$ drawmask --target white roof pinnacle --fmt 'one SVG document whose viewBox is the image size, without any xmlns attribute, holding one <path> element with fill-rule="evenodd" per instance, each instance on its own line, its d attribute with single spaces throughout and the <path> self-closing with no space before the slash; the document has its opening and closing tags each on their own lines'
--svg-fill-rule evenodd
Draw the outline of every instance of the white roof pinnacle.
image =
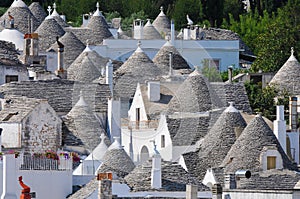
<svg viewBox="0 0 300 199">
<path fill-rule="evenodd" d="M 97 10 L 96 11 L 93 15 L 94 16 L 102 16 L 103 18 L 103 16 L 100 10 L 99 9 L 100 5 L 99 7 L 99 2 L 97 2 L 96 5 Z"/>
<path fill-rule="evenodd" d="M 57 6 L 56 8 L 56 3 L 53 3 L 53 11 L 51 15 L 52 16 L 60 16 L 58 12 L 56 10 Z"/>
<path fill-rule="evenodd" d="M 145 26 L 151 26 L 152 25 L 149 18 L 148 20 L 147 18 L 147 24 L 146 22 Z"/>
<path fill-rule="evenodd" d="M 142 46 L 141 41 L 138 41 L 137 47 L 138 46 L 135 52 L 144 52 L 141 48 L 141 44 Z"/>
<path fill-rule="evenodd" d="M 82 89 L 80 92 L 80 97 L 78 101 L 75 106 L 87 106 L 86 102 L 84 101 Z"/>
<path fill-rule="evenodd" d="M 226 108 L 224 112 L 239 112 L 233 105 L 234 103 L 233 102 L 229 102 L 229 107 Z"/>
<path fill-rule="evenodd" d="M 89 46 L 88 40 L 86 41 L 87 43 L 86 47 L 83 52 L 91 52 L 92 50 Z"/>
<path fill-rule="evenodd" d="M 114 142 L 112 143 L 108 149 L 108 150 L 117 149 L 123 149 L 123 148 L 120 143 L 119 140 L 121 139 L 118 137 L 114 137 Z"/>
<path fill-rule="evenodd" d="M 53 18 L 51 15 L 51 10 L 52 12 L 51 5 L 50 7 L 49 5 L 47 10 L 49 14 L 48 15 L 45 19 L 49 19 Z"/>
<path fill-rule="evenodd" d="M 157 16 L 165 16 L 164 12 L 163 11 L 163 6 L 161 6 L 160 9 L 161 11 L 159 15 Z"/>
<path fill-rule="evenodd" d="M 14 0 L 14 1 L 11 5 L 11 7 L 27 7 L 27 5 L 21 0 Z"/>
<path fill-rule="evenodd" d="M 294 49 L 295 48 L 291 47 L 291 55 L 287 61 L 297 61 L 297 60 L 294 55 Z"/>
<path fill-rule="evenodd" d="M 171 42 L 169 40 L 162 46 L 172 46 Z"/>
</svg>

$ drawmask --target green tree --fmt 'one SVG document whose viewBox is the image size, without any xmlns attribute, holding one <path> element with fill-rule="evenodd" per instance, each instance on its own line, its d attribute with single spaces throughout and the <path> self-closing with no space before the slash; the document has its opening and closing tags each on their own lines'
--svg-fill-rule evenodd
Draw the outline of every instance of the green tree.
<svg viewBox="0 0 300 199">
<path fill-rule="evenodd" d="M 284 105 L 287 109 L 288 105 L 289 97 L 289 93 L 286 91 L 280 91 L 274 86 L 268 86 L 264 88 L 263 89 L 260 81 L 257 85 L 252 82 L 246 82 L 245 85 L 246 90 L 250 104 L 251 108 L 252 108 L 253 112 L 261 112 L 263 116 L 264 116 L 271 120 L 274 120 L 276 116 L 276 105 Z"/>
</svg>

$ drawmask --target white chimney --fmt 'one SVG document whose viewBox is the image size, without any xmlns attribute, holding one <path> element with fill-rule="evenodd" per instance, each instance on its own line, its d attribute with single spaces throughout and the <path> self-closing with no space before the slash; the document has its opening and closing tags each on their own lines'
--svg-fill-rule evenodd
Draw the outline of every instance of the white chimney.
<svg viewBox="0 0 300 199">
<path fill-rule="evenodd" d="M 2 152 L 2 133 L 3 129 L 1 127 L 0 129 L 0 152 Z"/>
<path fill-rule="evenodd" d="M 159 81 L 155 82 L 151 81 L 153 82 L 148 82 L 148 100 L 152 102 L 159 101 L 160 99 L 160 83 Z"/>
<path fill-rule="evenodd" d="M 106 65 L 106 71 L 105 69 L 106 75 L 106 84 L 108 84 L 111 92 L 113 95 L 113 66 L 111 58 L 108 63 Z"/>
<path fill-rule="evenodd" d="M 155 142 L 153 140 L 154 146 L 154 155 L 152 157 L 152 162 L 151 179 L 151 188 L 155 189 L 159 189 L 162 188 L 161 165 L 161 157 L 159 153 L 156 148 Z"/>
<path fill-rule="evenodd" d="M 175 45 L 174 40 L 175 42 L 175 27 L 174 22 L 175 21 L 171 20 L 171 44 L 174 45 Z"/>
<path fill-rule="evenodd" d="M 298 119 L 297 114 L 297 97 L 290 97 L 289 102 L 289 126 L 292 131 L 296 131 L 297 129 L 297 117 Z"/>
<path fill-rule="evenodd" d="M 184 28 L 183 33 L 183 39 L 186 40 L 190 40 L 191 38 L 191 32 L 190 28 Z"/>
<path fill-rule="evenodd" d="M 171 52 L 169 52 L 169 75 L 170 77 L 173 76 L 173 53 Z"/>
<path fill-rule="evenodd" d="M 273 122 L 274 126 L 274 133 L 281 145 L 281 146 L 285 152 L 285 154 L 287 150 L 286 145 L 286 124 L 284 118 L 284 106 L 282 105 L 280 106 L 276 106 L 276 120 Z"/>
<path fill-rule="evenodd" d="M 15 155 L 13 154 L 8 154 L 3 156 L 3 191 L 1 197 L 1 199 L 18 199 L 17 194 L 16 196 L 17 191 L 16 189 L 18 180 L 16 176 L 16 162 Z"/>
<path fill-rule="evenodd" d="M 108 98 L 108 121 L 109 129 L 111 137 L 111 138 L 116 137 L 121 137 L 121 113 L 120 115 L 121 108 L 121 104 L 120 99 L 115 100 L 117 99 L 110 98 L 109 100 Z"/>
<path fill-rule="evenodd" d="M 139 19 L 135 19 L 137 20 L 134 20 L 134 39 L 143 39 L 143 20 Z"/>
</svg>

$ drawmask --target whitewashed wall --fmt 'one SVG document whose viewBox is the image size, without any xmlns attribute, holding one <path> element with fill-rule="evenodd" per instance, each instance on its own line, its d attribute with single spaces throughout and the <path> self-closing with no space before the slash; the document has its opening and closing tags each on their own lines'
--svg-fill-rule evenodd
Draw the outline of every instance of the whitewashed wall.
<svg viewBox="0 0 300 199">
<path fill-rule="evenodd" d="M 227 66 L 233 65 L 238 68 L 239 64 L 239 40 L 179 40 L 175 40 L 175 47 L 188 62 L 193 66 L 201 66 L 204 59 L 220 59 L 220 70 L 222 71 L 227 70 Z M 121 58 L 123 55 L 129 57 L 137 47 L 137 40 L 125 40 L 117 39 L 119 40 L 105 39 L 102 46 L 94 46 L 93 48 L 96 52 L 105 57 L 108 57 L 112 59 L 118 59 L 125 60 L 125 58 Z M 166 40 L 141 40 L 142 45 L 141 47 L 148 56 L 152 59 L 158 51 L 166 42 Z"/>
<path fill-rule="evenodd" d="M 5 83 L 5 79 L 6 75 L 13 75 L 18 76 L 18 81 L 25 81 L 29 79 L 28 76 L 28 74 L 26 69 L 24 66 L 24 69 L 20 70 L 21 69 L 20 67 L 12 66 L 6 66 L 0 65 L 0 85 L 1 85 Z"/>
<path fill-rule="evenodd" d="M 20 148 L 21 146 L 21 123 L 13 123 L 3 122 L 1 123 L 0 124 L 0 128 L 2 128 L 3 129 L 1 137 L 1 141 L 2 141 L 1 145 L 2 145 L 6 148 Z"/>
<path fill-rule="evenodd" d="M 226 194 L 227 196 L 228 194 L 227 198 L 234 199 L 256 199 L 254 198 L 263 199 L 295 199 L 297 198 L 293 196 L 293 191 L 277 191 L 269 190 L 271 191 L 265 190 L 267 191 L 251 190 L 247 190 L 243 191 L 225 192 L 223 192 L 223 198 L 227 199 L 226 198 Z"/>
</svg>

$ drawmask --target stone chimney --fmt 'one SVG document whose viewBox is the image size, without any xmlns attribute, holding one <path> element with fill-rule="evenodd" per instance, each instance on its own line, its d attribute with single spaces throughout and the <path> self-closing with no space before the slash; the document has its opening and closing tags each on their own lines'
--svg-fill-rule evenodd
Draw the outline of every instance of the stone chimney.
<svg viewBox="0 0 300 199">
<path fill-rule="evenodd" d="M 108 84 L 111 92 L 113 96 L 113 66 L 111 58 L 108 63 L 106 65 L 106 84 Z"/>
<path fill-rule="evenodd" d="M 213 185 L 211 191 L 212 189 L 212 199 L 222 199 L 222 188 L 221 184 L 215 184 Z"/>
<path fill-rule="evenodd" d="M 228 69 L 228 79 L 229 83 L 232 83 L 233 75 L 233 70 L 232 66 L 229 66 Z"/>
<path fill-rule="evenodd" d="M 16 176 L 16 162 L 15 155 L 13 154 L 7 154 L 3 156 L 3 189 L 1 197 L 1 199 L 18 199 L 17 194 L 16 196 L 17 191 L 16 189 L 18 180 Z"/>
<path fill-rule="evenodd" d="M 33 33 L 29 34 L 31 35 L 31 40 L 30 51 L 30 55 L 33 56 L 38 56 L 39 48 L 39 42 L 38 33 Z"/>
<path fill-rule="evenodd" d="M 162 183 L 161 166 L 161 156 L 157 150 L 156 147 L 155 143 L 153 140 L 154 148 L 154 153 L 152 157 L 152 162 L 151 179 L 151 188 L 156 189 L 161 189 L 162 187 Z"/>
<path fill-rule="evenodd" d="M 134 19 L 134 39 L 143 39 L 143 28 L 144 24 L 143 26 L 144 21 L 140 19 L 136 19 L 135 21 Z"/>
<path fill-rule="evenodd" d="M 2 133 L 3 129 L 1 127 L 0 129 L 0 152 L 2 152 Z"/>
<path fill-rule="evenodd" d="M 296 131 L 297 129 L 297 121 L 298 117 L 297 112 L 297 97 L 293 96 L 295 97 L 290 97 L 289 100 L 289 127 L 292 131 Z"/>
<path fill-rule="evenodd" d="M 111 138 L 116 137 L 121 137 L 121 103 L 120 99 L 109 98 L 108 101 L 108 122 Z"/>
<path fill-rule="evenodd" d="M 173 76 L 173 53 L 171 52 L 169 52 L 169 75 L 170 77 Z"/>
<path fill-rule="evenodd" d="M 236 189 L 236 183 L 235 174 L 228 174 L 224 176 L 224 188 L 227 189 Z"/>
<path fill-rule="evenodd" d="M 287 152 L 286 141 L 286 124 L 284 118 L 284 106 L 282 105 L 280 106 L 276 106 L 276 119 L 273 123 L 274 127 L 274 133 L 278 140 L 281 146 L 285 152 L 285 153 Z"/>
<path fill-rule="evenodd" d="M 186 187 L 186 199 L 195 199 L 199 198 L 197 196 L 198 189 L 198 186 L 189 184 L 187 184 Z"/>
<path fill-rule="evenodd" d="M 175 45 L 175 41 L 174 43 L 175 39 L 175 27 L 174 22 L 175 21 L 171 20 L 171 44 L 174 45 Z"/>
<path fill-rule="evenodd" d="M 112 173 L 99 173 L 97 176 L 97 180 L 99 181 L 98 194 L 98 199 L 112 199 L 112 177 L 113 179 Z"/>
<path fill-rule="evenodd" d="M 149 83 L 148 81 L 148 100 L 152 102 L 155 102 L 160 100 L 160 83 L 159 81 L 155 82 L 154 81 L 150 81 Z"/>
<path fill-rule="evenodd" d="M 62 79 L 66 79 L 67 78 L 67 74 L 65 70 L 64 69 L 63 63 L 64 59 L 63 55 L 64 51 L 64 45 L 59 41 L 59 37 L 57 35 L 56 39 L 58 46 L 58 52 L 57 56 L 58 55 L 57 59 L 58 61 L 57 66 L 57 70 L 55 72 L 56 76 L 58 76 Z"/>
</svg>

